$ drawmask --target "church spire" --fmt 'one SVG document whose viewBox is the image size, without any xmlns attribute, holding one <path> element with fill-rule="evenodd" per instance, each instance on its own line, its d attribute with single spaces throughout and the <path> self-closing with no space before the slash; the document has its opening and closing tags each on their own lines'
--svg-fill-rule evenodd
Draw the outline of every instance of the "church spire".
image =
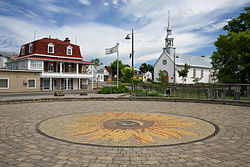
<svg viewBox="0 0 250 167">
<path fill-rule="evenodd" d="M 170 35 L 172 34 L 172 29 L 170 25 L 170 11 L 168 11 L 168 21 L 167 34 Z"/>
<path fill-rule="evenodd" d="M 170 11 L 168 11 L 168 24 L 167 31 L 167 35 L 165 39 L 165 47 L 168 51 L 168 48 L 172 48 L 173 46 L 173 40 L 174 40 L 172 36 L 171 38 L 172 32 L 172 27 L 170 25 Z"/>
</svg>

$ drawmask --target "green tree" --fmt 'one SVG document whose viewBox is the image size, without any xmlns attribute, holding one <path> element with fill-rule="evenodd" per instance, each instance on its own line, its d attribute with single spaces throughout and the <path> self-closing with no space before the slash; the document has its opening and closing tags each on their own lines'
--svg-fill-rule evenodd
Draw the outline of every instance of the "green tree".
<svg viewBox="0 0 250 167">
<path fill-rule="evenodd" d="M 133 68 L 131 67 L 125 67 L 121 70 L 122 76 L 122 82 L 129 83 L 132 81 L 133 75 Z"/>
<path fill-rule="evenodd" d="M 150 71 L 152 74 L 154 69 L 153 65 L 144 63 L 142 64 L 141 64 L 140 68 L 139 68 L 142 73 L 147 73 L 145 72 Z"/>
<path fill-rule="evenodd" d="M 219 82 L 226 83 L 250 83 L 250 31 L 249 27 L 250 19 L 250 6 L 245 8 L 246 13 L 241 13 L 239 17 L 230 20 L 226 26 L 224 26 L 224 30 L 228 31 L 227 35 L 220 35 L 217 39 L 214 44 L 216 47 L 216 51 L 214 51 L 212 57 L 211 55 L 212 62 L 211 62 L 215 71 L 214 76 L 218 77 Z"/>
<path fill-rule="evenodd" d="M 249 27 L 250 23 L 250 7 L 246 7 L 244 8 L 246 12 L 247 13 L 240 13 L 240 16 L 236 18 L 232 18 L 228 23 L 228 24 L 223 27 L 223 29 L 229 32 L 234 32 L 236 33 L 244 31 L 249 30 L 250 26 Z"/>
<path fill-rule="evenodd" d="M 110 64 L 109 68 L 111 73 L 113 77 L 116 75 L 117 75 L 117 60 L 116 60 Z M 122 78 L 121 68 L 122 70 L 124 67 L 123 63 L 119 60 L 119 78 Z"/>
<path fill-rule="evenodd" d="M 181 76 L 184 84 L 185 77 L 186 78 L 190 68 L 190 65 L 189 65 L 185 63 L 184 68 L 185 69 L 177 70 L 177 71 L 179 75 L 180 78 Z"/>
<path fill-rule="evenodd" d="M 94 58 L 96 59 L 91 59 L 90 61 L 95 63 L 95 65 L 103 65 L 103 64 L 100 60 L 99 58 Z"/>
<path fill-rule="evenodd" d="M 164 85 L 168 84 L 168 77 L 161 69 L 158 74 L 159 78 L 157 78 L 157 81 L 162 82 L 160 83 Z"/>
</svg>

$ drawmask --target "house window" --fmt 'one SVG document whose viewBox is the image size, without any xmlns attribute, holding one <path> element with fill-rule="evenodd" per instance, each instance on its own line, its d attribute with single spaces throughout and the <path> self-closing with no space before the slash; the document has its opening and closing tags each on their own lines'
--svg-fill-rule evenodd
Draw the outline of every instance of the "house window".
<svg viewBox="0 0 250 167">
<path fill-rule="evenodd" d="M 9 78 L 0 78 L 0 89 L 8 89 L 9 87 Z"/>
<path fill-rule="evenodd" d="M 28 79 L 27 86 L 28 89 L 32 89 L 36 88 L 36 79 Z"/>
<path fill-rule="evenodd" d="M 54 44 L 53 43 L 49 43 L 48 46 L 48 53 L 54 53 Z"/>
<path fill-rule="evenodd" d="M 26 47 L 22 46 L 21 51 L 21 55 L 24 55 L 25 53 L 25 48 Z"/>
<path fill-rule="evenodd" d="M 201 69 L 201 78 L 203 78 L 203 69 Z"/>
<path fill-rule="evenodd" d="M 48 72 L 54 72 L 54 64 L 52 63 L 48 63 Z"/>
<path fill-rule="evenodd" d="M 42 61 L 31 60 L 30 62 L 32 62 L 30 64 L 31 68 L 37 69 L 41 69 L 42 67 Z"/>
<path fill-rule="evenodd" d="M 29 44 L 29 53 L 32 53 L 33 51 L 33 45 L 31 44 Z"/>
<path fill-rule="evenodd" d="M 72 55 L 72 46 L 68 46 L 66 51 L 67 55 Z"/>
<path fill-rule="evenodd" d="M 193 69 L 193 78 L 196 78 L 196 69 Z"/>
</svg>

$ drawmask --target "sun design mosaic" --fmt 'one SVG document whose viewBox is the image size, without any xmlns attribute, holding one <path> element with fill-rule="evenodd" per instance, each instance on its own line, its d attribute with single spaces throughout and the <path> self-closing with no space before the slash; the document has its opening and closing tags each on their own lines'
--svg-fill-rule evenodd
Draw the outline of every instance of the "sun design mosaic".
<svg viewBox="0 0 250 167">
<path fill-rule="evenodd" d="M 210 135 L 215 131 L 215 127 L 211 124 L 205 121 L 193 118 L 175 115 L 171 115 L 138 113 L 114 113 L 108 112 L 106 113 L 98 113 L 80 114 L 70 115 L 52 118 L 45 121 L 40 124 L 39 129 L 42 133 L 55 138 L 76 143 L 87 144 L 110 146 L 132 146 L 165 145 L 183 143 L 201 139 Z"/>
</svg>

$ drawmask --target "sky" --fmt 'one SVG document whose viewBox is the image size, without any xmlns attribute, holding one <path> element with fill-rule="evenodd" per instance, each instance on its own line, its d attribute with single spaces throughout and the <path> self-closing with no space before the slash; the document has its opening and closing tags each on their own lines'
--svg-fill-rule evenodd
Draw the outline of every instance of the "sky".
<svg viewBox="0 0 250 167">
<path fill-rule="evenodd" d="M 81 52 L 84 60 L 88 61 L 92 59 L 99 58 L 104 65 L 108 65 L 117 58 L 117 54 L 105 55 L 105 48 L 110 48 L 119 43 L 119 58 L 125 64 L 131 65 L 131 59 L 128 57 L 131 52 L 131 40 L 125 40 L 126 35 L 134 29 L 135 66 L 139 66 L 143 63 L 148 63 L 153 65 L 159 57 L 164 46 L 166 34 L 166 29 L 168 25 L 168 11 L 170 11 L 170 24 L 173 30 L 174 44 L 178 53 L 190 55 L 210 57 L 215 49 L 213 44 L 220 34 L 226 33 L 222 28 L 232 18 L 238 17 L 240 13 L 244 12 L 243 8 L 250 5 L 250 0 L 0 0 L 0 51 L 12 52 L 19 53 L 21 45 L 46 37 L 57 38 L 63 40 L 68 36 L 72 43 L 80 46 Z"/>
</svg>

